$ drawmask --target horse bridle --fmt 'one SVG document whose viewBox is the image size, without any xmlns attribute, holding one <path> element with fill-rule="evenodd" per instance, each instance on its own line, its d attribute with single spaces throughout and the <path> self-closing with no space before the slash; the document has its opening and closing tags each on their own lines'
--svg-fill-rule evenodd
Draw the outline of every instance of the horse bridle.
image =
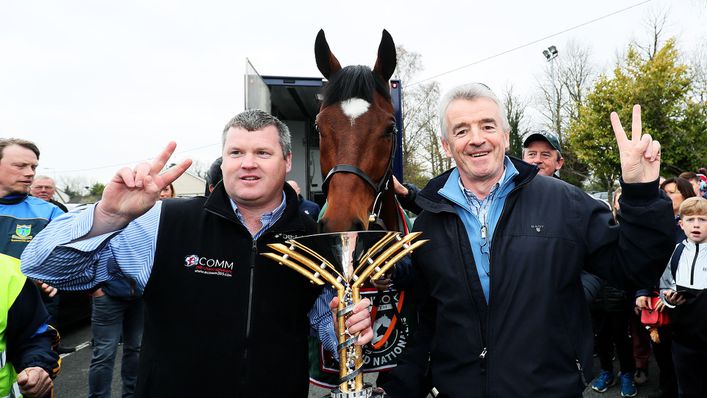
<svg viewBox="0 0 707 398">
<path fill-rule="evenodd" d="M 336 165 L 330 169 L 325 178 L 322 187 L 325 197 L 328 193 L 328 186 L 333 176 L 337 173 L 350 173 L 356 175 L 369 185 L 373 189 L 375 197 L 369 216 L 369 222 L 374 222 L 379 219 L 380 212 L 382 208 L 382 195 L 388 189 L 392 174 L 392 167 L 395 154 L 397 139 L 397 129 L 394 124 L 391 136 L 392 143 L 388 165 L 385 174 L 377 184 L 362 170 L 356 166 L 348 164 L 340 164 Z M 318 132 L 318 127 L 315 123 L 315 127 Z"/>
</svg>

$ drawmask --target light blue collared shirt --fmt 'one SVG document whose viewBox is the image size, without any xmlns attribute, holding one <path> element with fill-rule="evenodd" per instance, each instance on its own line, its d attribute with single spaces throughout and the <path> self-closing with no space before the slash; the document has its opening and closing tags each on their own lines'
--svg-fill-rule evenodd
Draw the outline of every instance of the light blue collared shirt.
<svg viewBox="0 0 707 398">
<path fill-rule="evenodd" d="M 261 229 L 255 233 L 257 234 L 251 234 L 254 240 L 256 240 L 269 228 L 278 221 L 284 212 L 286 205 L 286 196 L 283 190 L 281 204 L 272 211 L 264 214 L 260 217 L 261 225 Z M 231 205 L 239 221 L 245 226 L 246 224 L 242 214 L 238 208 L 236 203 L 233 199 L 229 197 Z"/>
<path fill-rule="evenodd" d="M 479 200 L 468 190 L 464 188 L 457 167 L 453 170 L 443 188 L 438 191 L 439 194 L 452 202 L 455 210 L 464 224 L 472 251 L 476 268 L 487 303 L 490 293 L 490 278 L 491 270 L 490 257 L 493 235 L 508 195 L 515 187 L 513 179 L 519 173 L 508 157 L 504 159 L 504 173 L 501 179 L 491 190 L 490 194 L 484 200 Z M 485 224 L 485 237 L 484 239 L 482 228 Z"/>
</svg>

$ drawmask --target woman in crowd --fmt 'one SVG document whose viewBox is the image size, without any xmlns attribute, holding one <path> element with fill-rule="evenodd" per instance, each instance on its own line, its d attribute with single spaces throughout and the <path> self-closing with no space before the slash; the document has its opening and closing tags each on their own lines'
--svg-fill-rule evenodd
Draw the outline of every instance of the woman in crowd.
<svg viewBox="0 0 707 398">
<path fill-rule="evenodd" d="M 170 183 L 170 184 L 166 186 L 161 190 L 160 195 L 160 200 L 165 199 L 174 198 L 176 194 L 174 189 L 173 184 Z"/>
</svg>

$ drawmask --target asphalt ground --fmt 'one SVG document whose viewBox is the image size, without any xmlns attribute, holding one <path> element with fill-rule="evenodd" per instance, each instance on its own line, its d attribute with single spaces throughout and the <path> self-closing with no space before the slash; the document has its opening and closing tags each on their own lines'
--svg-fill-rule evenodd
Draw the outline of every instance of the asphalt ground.
<svg viewBox="0 0 707 398">
<path fill-rule="evenodd" d="M 83 324 L 70 330 L 65 331 L 62 340 L 65 346 L 77 346 L 77 351 L 62 355 L 62 371 L 55 381 L 55 398 L 79 398 L 88 396 L 88 372 L 91 356 L 91 348 L 90 344 L 91 336 L 90 324 Z M 639 393 L 637 397 L 646 397 L 648 393 L 657 387 L 658 371 L 655 363 L 652 359 L 649 369 L 649 379 L 647 383 L 638 387 Z M 121 352 L 120 348 L 116 360 L 112 388 L 112 397 L 121 397 L 120 366 Z M 620 397 L 620 392 L 617 384 L 604 393 L 598 393 L 588 388 L 582 395 L 586 398 L 590 397 L 597 398 L 607 398 Z M 328 397 L 329 391 L 311 385 L 308 398 L 319 398 Z M 599 361 L 595 359 L 594 368 L 596 374 L 599 370 Z M 374 379 L 374 375 L 366 375 L 366 381 L 371 383 Z M 614 368 L 619 369 L 618 361 L 614 361 Z"/>
</svg>

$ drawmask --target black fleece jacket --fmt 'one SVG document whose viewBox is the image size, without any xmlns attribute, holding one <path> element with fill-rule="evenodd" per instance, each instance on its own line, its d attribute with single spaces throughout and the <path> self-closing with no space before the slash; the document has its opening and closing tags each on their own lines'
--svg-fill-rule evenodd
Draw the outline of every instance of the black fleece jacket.
<svg viewBox="0 0 707 398">
<path fill-rule="evenodd" d="M 255 240 L 235 215 L 223 186 L 219 184 L 208 198 L 178 199 L 163 202 L 153 268 L 144 292 L 146 313 L 136 397 L 154 398 L 165 397 L 270 397 L 305 398 L 308 391 L 308 337 L 310 328 L 308 314 L 321 290 L 295 271 L 261 255 L 272 250 L 266 246 L 272 243 L 283 243 L 290 238 L 315 233 L 316 226 L 313 220 L 299 211 L 296 193 L 285 183 L 283 188 L 286 193 L 286 208 L 279 220 Z"/>
</svg>

